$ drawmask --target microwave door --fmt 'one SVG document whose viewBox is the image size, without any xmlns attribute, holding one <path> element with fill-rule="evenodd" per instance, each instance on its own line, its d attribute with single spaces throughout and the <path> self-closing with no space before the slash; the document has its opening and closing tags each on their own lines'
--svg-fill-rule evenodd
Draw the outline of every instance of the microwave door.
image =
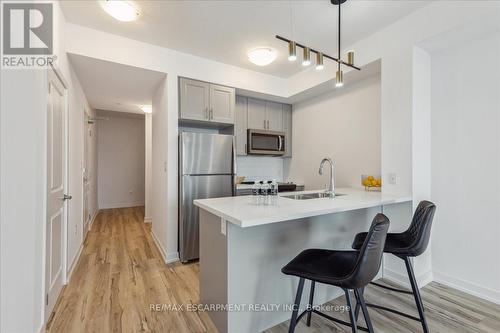
<svg viewBox="0 0 500 333">
<path fill-rule="evenodd" d="M 284 149 L 285 145 L 284 134 L 280 132 L 268 132 L 249 130 L 248 137 L 249 143 L 248 141 L 249 151 L 250 154 L 280 155 L 284 155 Z"/>
</svg>

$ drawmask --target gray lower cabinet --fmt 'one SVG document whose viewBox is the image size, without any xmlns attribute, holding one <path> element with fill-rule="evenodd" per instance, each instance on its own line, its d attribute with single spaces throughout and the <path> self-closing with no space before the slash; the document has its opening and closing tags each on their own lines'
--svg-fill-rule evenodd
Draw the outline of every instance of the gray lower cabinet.
<svg viewBox="0 0 500 333">
<path fill-rule="evenodd" d="M 234 124 L 235 95 L 235 89 L 230 87 L 223 86 L 195 80 L 185 78 L 181 78 L 179 82 L 180 94 L 180 111 L 179 118 L 182 120 L 188 120 L 228 124 Z"/>
<path fill-rule="evenodd" d="M 292 155 L 292 106 L 288 104 L 283 104 L 283 130 L 285 133 L 285 153 L 282 157 L 291 157 Z"/>
<path fill-rule="evenodd" d="M 235 117 L 234 129 L 234 133 L 236 144 L 236 155 L 247 155 L 247 140 L 248 118 L 248 98 L 240 96 L 236 96 Z"/>
</svg>

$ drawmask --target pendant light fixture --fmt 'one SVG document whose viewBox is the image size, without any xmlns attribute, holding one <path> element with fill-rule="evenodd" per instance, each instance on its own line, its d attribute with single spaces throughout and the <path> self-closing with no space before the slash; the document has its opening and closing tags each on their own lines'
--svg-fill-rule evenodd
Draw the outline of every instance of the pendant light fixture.
<svg viewBox="0 0 500 333">
<path fill-rule="evenodd" d="M 290 27 L 292 39 L 290 39 L 277 35 L 276 38 L 288 43 L 289 55 L 288 57 L 289 61 L 295 61 L 297 58 L 297 47 L 302 48 L 303 50 L 303 57 L 302 66 L 309 66 L 311 63 L 311 52 L 316 54 L 316 70 L 324 70 L 324 58 L 337 62 L 337 68 L 335 78 L 335 87 L 342 87 L 344 82 L 342 66 L 346 66 L 356 70 L 361 70 L 360 68 L 354 65 L 354 50 L 347 51 L 347 61 L 342 60 L 341 55 L 341 5 L 348 0 L 330 0 L 331 4 L 338 6 L 338 21 L 337 58 L 299 43 L 294 40 L 293 39 L 292 0 L 289 1 L 290 15 Z"/>
</svg>

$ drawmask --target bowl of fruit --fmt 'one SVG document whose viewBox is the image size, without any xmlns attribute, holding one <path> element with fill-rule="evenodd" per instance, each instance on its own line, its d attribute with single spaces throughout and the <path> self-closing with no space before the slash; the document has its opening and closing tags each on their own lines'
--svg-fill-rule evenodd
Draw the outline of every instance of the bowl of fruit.
<svg viewBox="0 0 500 333">
<path fill-rule="evenodd" d="M 362 175 L 361 177 L 361 181 L 362 185 L 366 188 L 364 189 L 368 191 L 374 190 L 375 191 L 380 191 L 382 184 L 382 180 L 380 175 Z"/>
</svg>

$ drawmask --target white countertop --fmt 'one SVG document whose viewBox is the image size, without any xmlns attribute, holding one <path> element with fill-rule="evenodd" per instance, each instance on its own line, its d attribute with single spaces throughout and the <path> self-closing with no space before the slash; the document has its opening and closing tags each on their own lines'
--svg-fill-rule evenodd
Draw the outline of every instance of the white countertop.
<svg viewBox="0 0 500 333">
<path fill-rule="evenodd" d="M 242 196 L 207 199 L 194 200 L 195 205 L 240 227 L 249 227 L 308 217 L 373 207 L 397 203 L 408 202 L 412 200 L 411 195 L 394 195 L 377 192 L 368 192 L 363 189 L 347 188 L 338 188 L 335 193 L 341 193 L 346 195 L 333 198 L 327 198 L 303 200 L 298 200 L 282 197 L 293 193 L 284 193 L 279 195 L 277 205 L 257 205 L 253 204 L 252 196 Z M 305 191 L 301 192 L 293 192 L 294 195 L 304 193 L 312 193 L 321 191 Z"/>
</svg>

